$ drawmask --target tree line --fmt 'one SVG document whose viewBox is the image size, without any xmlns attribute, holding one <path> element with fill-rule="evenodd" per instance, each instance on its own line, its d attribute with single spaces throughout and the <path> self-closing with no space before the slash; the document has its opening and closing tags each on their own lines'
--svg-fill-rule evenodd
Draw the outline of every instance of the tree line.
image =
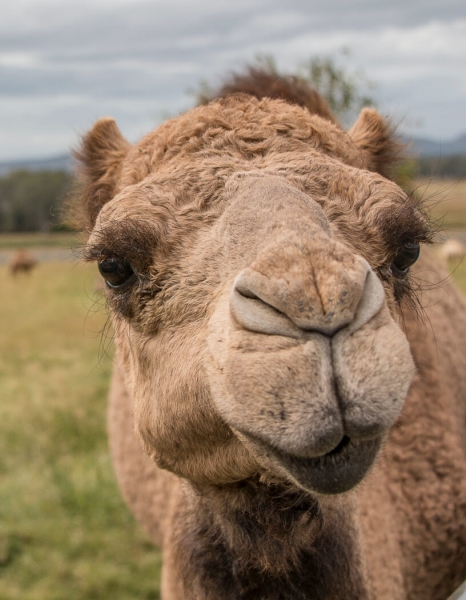
<svg viewBox="0 0 466 600">
<path fill-rule="evenodd" d="M 0 232 L 46 232 L 64 229 L 64 204 L 72 185 L 72 175 L 64 171 L 43 171 L 35 172 L 24 170 L 20 170 L 9 173 L 0 178 Z"/>
<path fill-rule="evenodd" d="M 437 158 L 435 157 L 425 157 L 419 158 L 416 162 L 417 173 L 419 177 L 430 177 L 447 178 L 462 179 L 466 178 L 466 156 L 462 155 L 454 155 L 450 156 Z"/>
</svg>

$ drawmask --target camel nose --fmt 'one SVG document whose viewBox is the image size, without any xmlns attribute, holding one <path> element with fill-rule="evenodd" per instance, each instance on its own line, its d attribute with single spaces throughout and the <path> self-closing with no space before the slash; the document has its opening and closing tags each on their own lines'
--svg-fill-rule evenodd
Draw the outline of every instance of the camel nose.
<svg viewBox="0 0 466 600">
<path fill-rule="evenodd" d="M 230 304 L 232 313 L 238 323 L 246 329 L 254 332 L 272 335 L 279 335 L 297 338 L 302 337 L 303 331 L 320 333 L 327 336 L 332 336 L 345 326 L 355 331 L 359 329 L 381 310 L 384 300 L 384 291 L 381 283 L 366 261 L 359 257 L 355 257 L 351 268 L 330 259 L 320 274 L 307 262 L 307 270 L 301 263 L 301 276 L 279 273 L 264 274 L 253 268 L 246 268 L 236 277 L 231 291 Z"/>
</svg>

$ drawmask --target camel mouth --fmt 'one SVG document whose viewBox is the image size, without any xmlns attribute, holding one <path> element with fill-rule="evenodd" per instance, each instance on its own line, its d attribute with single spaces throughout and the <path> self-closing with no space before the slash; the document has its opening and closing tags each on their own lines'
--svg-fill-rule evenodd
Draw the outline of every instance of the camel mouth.
<svg viewBox="0 0 466 600">
<path fill-rule="evenodd" d="M 305 458 L 290 454 L 268 445 L 267 454 L 272 461 L 286 471 L 289 475 L 300 487 L 313 492 L 328 495 L 338 494 L 348 491 L 357 485 L 364 477 L 372 465 L 381 446 L 383 437 L 379 436 L 369 439 L 362 440 L 352 439 L 345 434 L 338 445 L 332 450 L 320 456 L 311 458 Z"/>
</svg>

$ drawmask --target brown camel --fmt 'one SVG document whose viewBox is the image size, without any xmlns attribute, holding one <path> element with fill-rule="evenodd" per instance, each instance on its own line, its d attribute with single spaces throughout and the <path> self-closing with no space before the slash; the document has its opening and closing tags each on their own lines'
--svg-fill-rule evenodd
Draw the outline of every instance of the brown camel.
<svg viewBox="0 0 466 600">
<path fill-rule="evenodd" d="M 117 476 L 128 505 L 164 551 L 161 597 L 165 600 L 444 600 L 466 576 L 466 309 L 454 288 L 435 290 L 435 283 L 446 275 L 427 248 L 419 248 L 433 237 L 421 205 L 387 178 L 396 146 L 386 123 L 374 110 L 365 109 L 348 133 L 330 120 L 279 100 L 234 95 L 195 109 L 166 123 L 131 147 L 110 118 L 100 119 L 83 140 L 79 154 L 83 181 L 81 200 L 89 235 L 84 258 L 97 263 L 107 285 L 108 302 L 114 325 L 117 356 L 110 396 L 110 440 Z"/>
<path fill-rule="evenodd" d="M 440 251 L 442 257 L 446 262 L 450 261 L 454 261 L 458 262 L 463 260 L 466 255 L 466 248 L 460 240 L 452 238 L 446 241 L 442 246 Z"/>
<path fill-rule="evenodd" d="M 9 265 L 11 273 L 14 276 L 21 272 L 28 273 L 37 266 L 37 260 L 30 252 L 26 250 L 20 249 L 14 253 L 10 261 Z"/>
</svg>

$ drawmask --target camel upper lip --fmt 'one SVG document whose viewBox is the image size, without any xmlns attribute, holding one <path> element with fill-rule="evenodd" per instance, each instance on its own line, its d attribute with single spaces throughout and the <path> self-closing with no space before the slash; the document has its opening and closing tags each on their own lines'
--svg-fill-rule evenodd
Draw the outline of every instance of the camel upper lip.
<svg viewBox="0 0 466 600">
<path fill-rule="evenodd" d="M 285 452 L 262 441 L 257 441 L 267 453 L 268 457 L 285 469 L 296 483 L 307 490 L 327 495 L 342 493 L 351 489 L 361 481 L 373 463 L 382 443 L 382 436 L 364 440 L 352 439 L 344 435 L 339 444 L 332 450 L 321 456 L 309 458 L 298 456 Z"/>
</svg>

